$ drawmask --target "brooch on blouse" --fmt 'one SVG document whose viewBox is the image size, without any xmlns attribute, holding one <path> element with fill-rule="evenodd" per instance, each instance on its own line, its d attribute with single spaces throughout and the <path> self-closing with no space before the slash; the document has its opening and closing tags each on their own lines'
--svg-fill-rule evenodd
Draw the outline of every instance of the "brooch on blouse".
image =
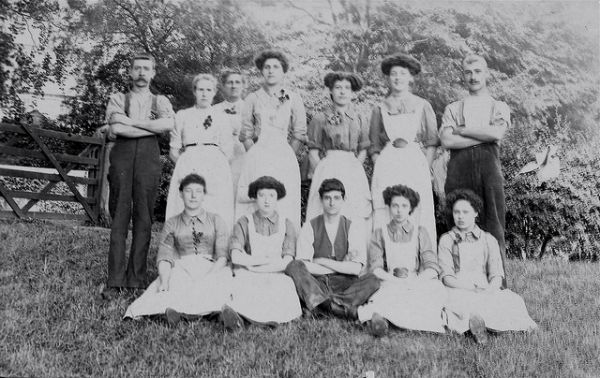
<svg viewBox="0 0 600 378">
<path fill-rule="evenodd" d="M 151 111 L 150 114 L 150 120 L 154 120 L 159 119 L 159 115 L 155 111 Z"/>
<path fill-rule="evenodd" d="M 212 118 L 209 114 L 206 119 L 204 121 L 203 125 L 205 129 L 207 129 L 211 127 L 212 123 Z"/>
<path fill-rule="evenodd" d="M 337 112 L 330 114 L 327 116 L 327 120 L 328 124 L 336 126 L 341 124 L 342 123 L 342 119 L 341 115 Z"/>
<path fill-rule="evenodd" d="M 290 100 L 290 96 L 286 93 L 284 89 L 281 89 L 280 94 L 280 95 L 278 98 L 279 101 L 282 106 L 286 101 Z"/>
<path fill-rule="evenodd" d="M 192 231 L 192 235 L 194 248 L 197 254 L 198 252 L 198 245 L 200 244 L 202 236 L 203 236 L 203 232 L 199 232 L 194 229 L 196 228 L 193 228 Z"/>
<path fill-rule="evenodd" d="M 226 108 L 225 111 L 226 114 L 237 114 L 237 112 L 234 104 L 231 108 Z"/>
</svg>

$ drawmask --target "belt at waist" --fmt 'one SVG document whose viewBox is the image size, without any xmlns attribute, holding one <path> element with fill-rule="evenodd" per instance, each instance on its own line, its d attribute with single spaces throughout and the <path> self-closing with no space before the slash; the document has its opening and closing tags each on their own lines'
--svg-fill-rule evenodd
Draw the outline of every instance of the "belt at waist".
<svg viewBox="0 0 600 378">
<path fill-rule="evenodd" d="M 146 136 L 134 138 L 133 138 L 118 136 L 116 137 L 115 142 L 137 141 L 148 140 L 157 140 L 157 136 L 155 135 L 150 135 Z"/>
<path fill-rule="evenodd" d="M 190 143 L 192 144 L 187 144 L 183 147 L 185 147 L 202 146 L 202 145 L 207 146 L 212 146 L 219 147 L 217 144 L 213 143 Z"/>
<path fill-rule="evenodd" d="M 464 148 L 458 149 L 452 149 L 450 150 L 451 156 L 459 153 L 463 151 L 476 150 L 476 149 L 489 148 L 497 148 L 500 146 L 496 143 L 490 142 L 485 142 L 476 145 Z"/>
</svg>

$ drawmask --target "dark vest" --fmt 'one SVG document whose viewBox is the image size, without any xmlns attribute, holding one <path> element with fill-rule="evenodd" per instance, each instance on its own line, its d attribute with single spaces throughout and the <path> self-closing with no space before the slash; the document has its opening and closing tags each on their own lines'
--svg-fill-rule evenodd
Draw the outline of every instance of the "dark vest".
<svg viewBox="0 0 600 378">
<path fill-rule="evenodd" d="M 325 228 L 324 215 L 319 215 L 311 220 L 310 222 L 313 229 L 314 237 L 313 247 L 314 249 L 314 258 L 331 258 L 332 245 Z M 351 221 L 344 216 L 340 216 L 340 219 L 335 241 L 334 242 L 335 260 L 342 261 L 348 252 L 348 235 Z"/>
</svg>

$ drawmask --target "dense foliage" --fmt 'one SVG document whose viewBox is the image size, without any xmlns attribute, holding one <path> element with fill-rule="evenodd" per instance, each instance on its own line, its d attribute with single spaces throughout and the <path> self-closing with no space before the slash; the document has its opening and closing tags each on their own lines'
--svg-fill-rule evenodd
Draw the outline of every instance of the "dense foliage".
<svg viewBox="0 0 600 378">
<path fill-rule="evenodd" d="M 287 78 L 302 94 L 310 117 L 329 101 L 320 81 L 327 70 L 342 69 L 360 73 L 366 84 L 356 102 L 367 115 L 371 106 L 385 96 L 386 90 L 378 66 L 381 56 L 400 51 L 411 53 L 423 63 L 423 72 L 415 81 L 413 91 L 431 102 L 440 121 L 445 105 L 465 95 L 460 76 L 460 60 L 468 51 L 486 56 L 492 75 L 490 86 L 495 97 L 508 103 L 513 113 L 513 124 L 503 144 L 502 160 L 506 180 L 509 254 L 538 257 L 556 234 L 580 240 L 583 234 L 588 246 L 575 251 L 584 258 L 598 257 L 599 178 L 600 162 L 598 158 L 599 134 L 599 52 L 597 36 L 591 37 L 567 19 L 586 15 L 566 4 L 494 3 L 440 3 L 424 5 L 368 0 L 329 1 L 329 6 L 311 6 L 300 3 L 269 1 L 216 1 L 102 0 L 89 5 L 82 1 L 71 0 L 68 7 L 59 11 L 48 1 L 37 3 L 0 1 L 16 28 L 20 17 L 39 21 L 39 14 L 48 13 L 61 18 L 65 32 L 55 34 L 54 50 L 44 62 L 47 74 L 35 80 L 60 80 L 67 72 L 77 78 L 77 97 L 69 100 L 72 112 L 61 120 L 62 127 L 89 134 L 102 125 L 104 105 L 110 92 L 127 89 L 127 55 L 133 51 L 146 51 L 158 57 L 157 75 L 153 90 L 168 95 L 176 110 L 191 105 L 190 77 L 197 72 L 218 72 L 224 67 L 239 66 L 249 72 L 249 89 L 256 89 L 258 76 L 252 65 L 252 56 L 257 50 L 270 45 L 284 49 L 291 56 L 292 68 Z M 549 144 L 557 145 L 563 169 L 558 179 L 540 184 L 533 175 L 517 175 L 518 170 Z M 11 56 L 23 56 L 9 35 L 0 33 L 0 67 L 6 67 Z M 5 96 L 9 80 L 33 81 L 32 69 L 20 62 L 16 71 L 0 71 Z M 49 37 L 55 29 L 51 25 L 37 22 Z M 167 165 L 163 179 L 166 184 L 170 170 Z M 39 84 L 31 83 L 28 88 L 41 88 Z"/>
</svg>

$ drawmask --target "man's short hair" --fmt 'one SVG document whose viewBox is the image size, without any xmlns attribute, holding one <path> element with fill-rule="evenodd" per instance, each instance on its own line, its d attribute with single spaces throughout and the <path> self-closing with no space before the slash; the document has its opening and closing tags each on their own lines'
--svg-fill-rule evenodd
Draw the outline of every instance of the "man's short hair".
<svg viewBox="0 0 600 378">
<path fill-rule="evenodd" d="M 396 185 L 388 187 L 384 190 L 383 195 L 385 205 L 390 206 L 393 198 L 398 196 L 406 198 L 409 202 L 411 206 L 410 214 L 417 207 L 420 201 L 420 196 L 418 192 L 407 186 L 403 185 Z"/>
<path fill-rule="evenodd" d="M 200 81 L 205 80 L 210 82 L 213 84 L 213 88 L 216 89 L 217 85 L 217 81 L 215 77 L 213 75 L 205 73 L 202 73 L 195 76 L 192 81 L 192 91 L 195 92 L 197 83 Z"/>
<path fill-rule="evenodd" d="M 322 197 L 323 199 L 324 194 L 328 192 L 334 191 L 338 191 L 342 193 L 342 198 L 345 198 L 345 188 L 342 182 L 339 180 L 335 178 L 324 179 L 320 186 L 318 191 L 321 199 Z"/>
<path fill-rule="evenodd" d="M 463 59 L 462 64 L 463 68 L 466 65 L 474 63 L 478 61 L 482 62 L 487 69 L 487 66 L 488 68 L 486 59 L 483 56 L 475 54 L 469 54 Z"/>
<path fill-rule="evenodd" d="M 269 59 L 277 59 L 280 63 L 285 74 L 288 70 L 289 65 L 287 57 L 281 52 L 282 51 L 269 49 L 261 51 L 255 58 L 254 62 L 259 71 L 262 71 L 265 62 Z"/>
<path fill-rule="evenodd" d="M 284 198 L 286 194 L 286 190 L 284 185 L 279 181 L 273 177 L 269 176 L 262 176 L 254 181 L 249 185 L 248 192 L 248 197 L 256 200 L 258 191 L 262 189 L 272 189 L 276 191 L 278 200 Z"/>
<path fill-rule="evenodd" d="M 245 85 L 246 79 L 244 73 L 239 69 L 227 69 L 221 72 L 220 77 L 219 77 L 221 85 L 224 85 L 228 79 L 230 75 L 239 75 L 242 77 L 242 81 Z"/>
<path fill-rule="evenodd" d="M 152 63 L 152 68 L 155 69 L 156 67 L 156 63 L 155 58 L 151 55 L 147 53 L 137 53 L 132 56 L 129 61 L 130 67 L 130 69 L 133 68 L 134 62 L 136 60 L 150 60 Z"/>
<path fill-rule="evenodd" d="M 185 189 L 185 187 L 191 184 L 199 184 L 203 186 L 204 192 L 205 194 L 207 190 L 205 179 L 201 176 L 197 174 L 193 173 L 186 175 L 180 182 L 179 189 L 180 193 L 181 192 Z"/>
</svg>

